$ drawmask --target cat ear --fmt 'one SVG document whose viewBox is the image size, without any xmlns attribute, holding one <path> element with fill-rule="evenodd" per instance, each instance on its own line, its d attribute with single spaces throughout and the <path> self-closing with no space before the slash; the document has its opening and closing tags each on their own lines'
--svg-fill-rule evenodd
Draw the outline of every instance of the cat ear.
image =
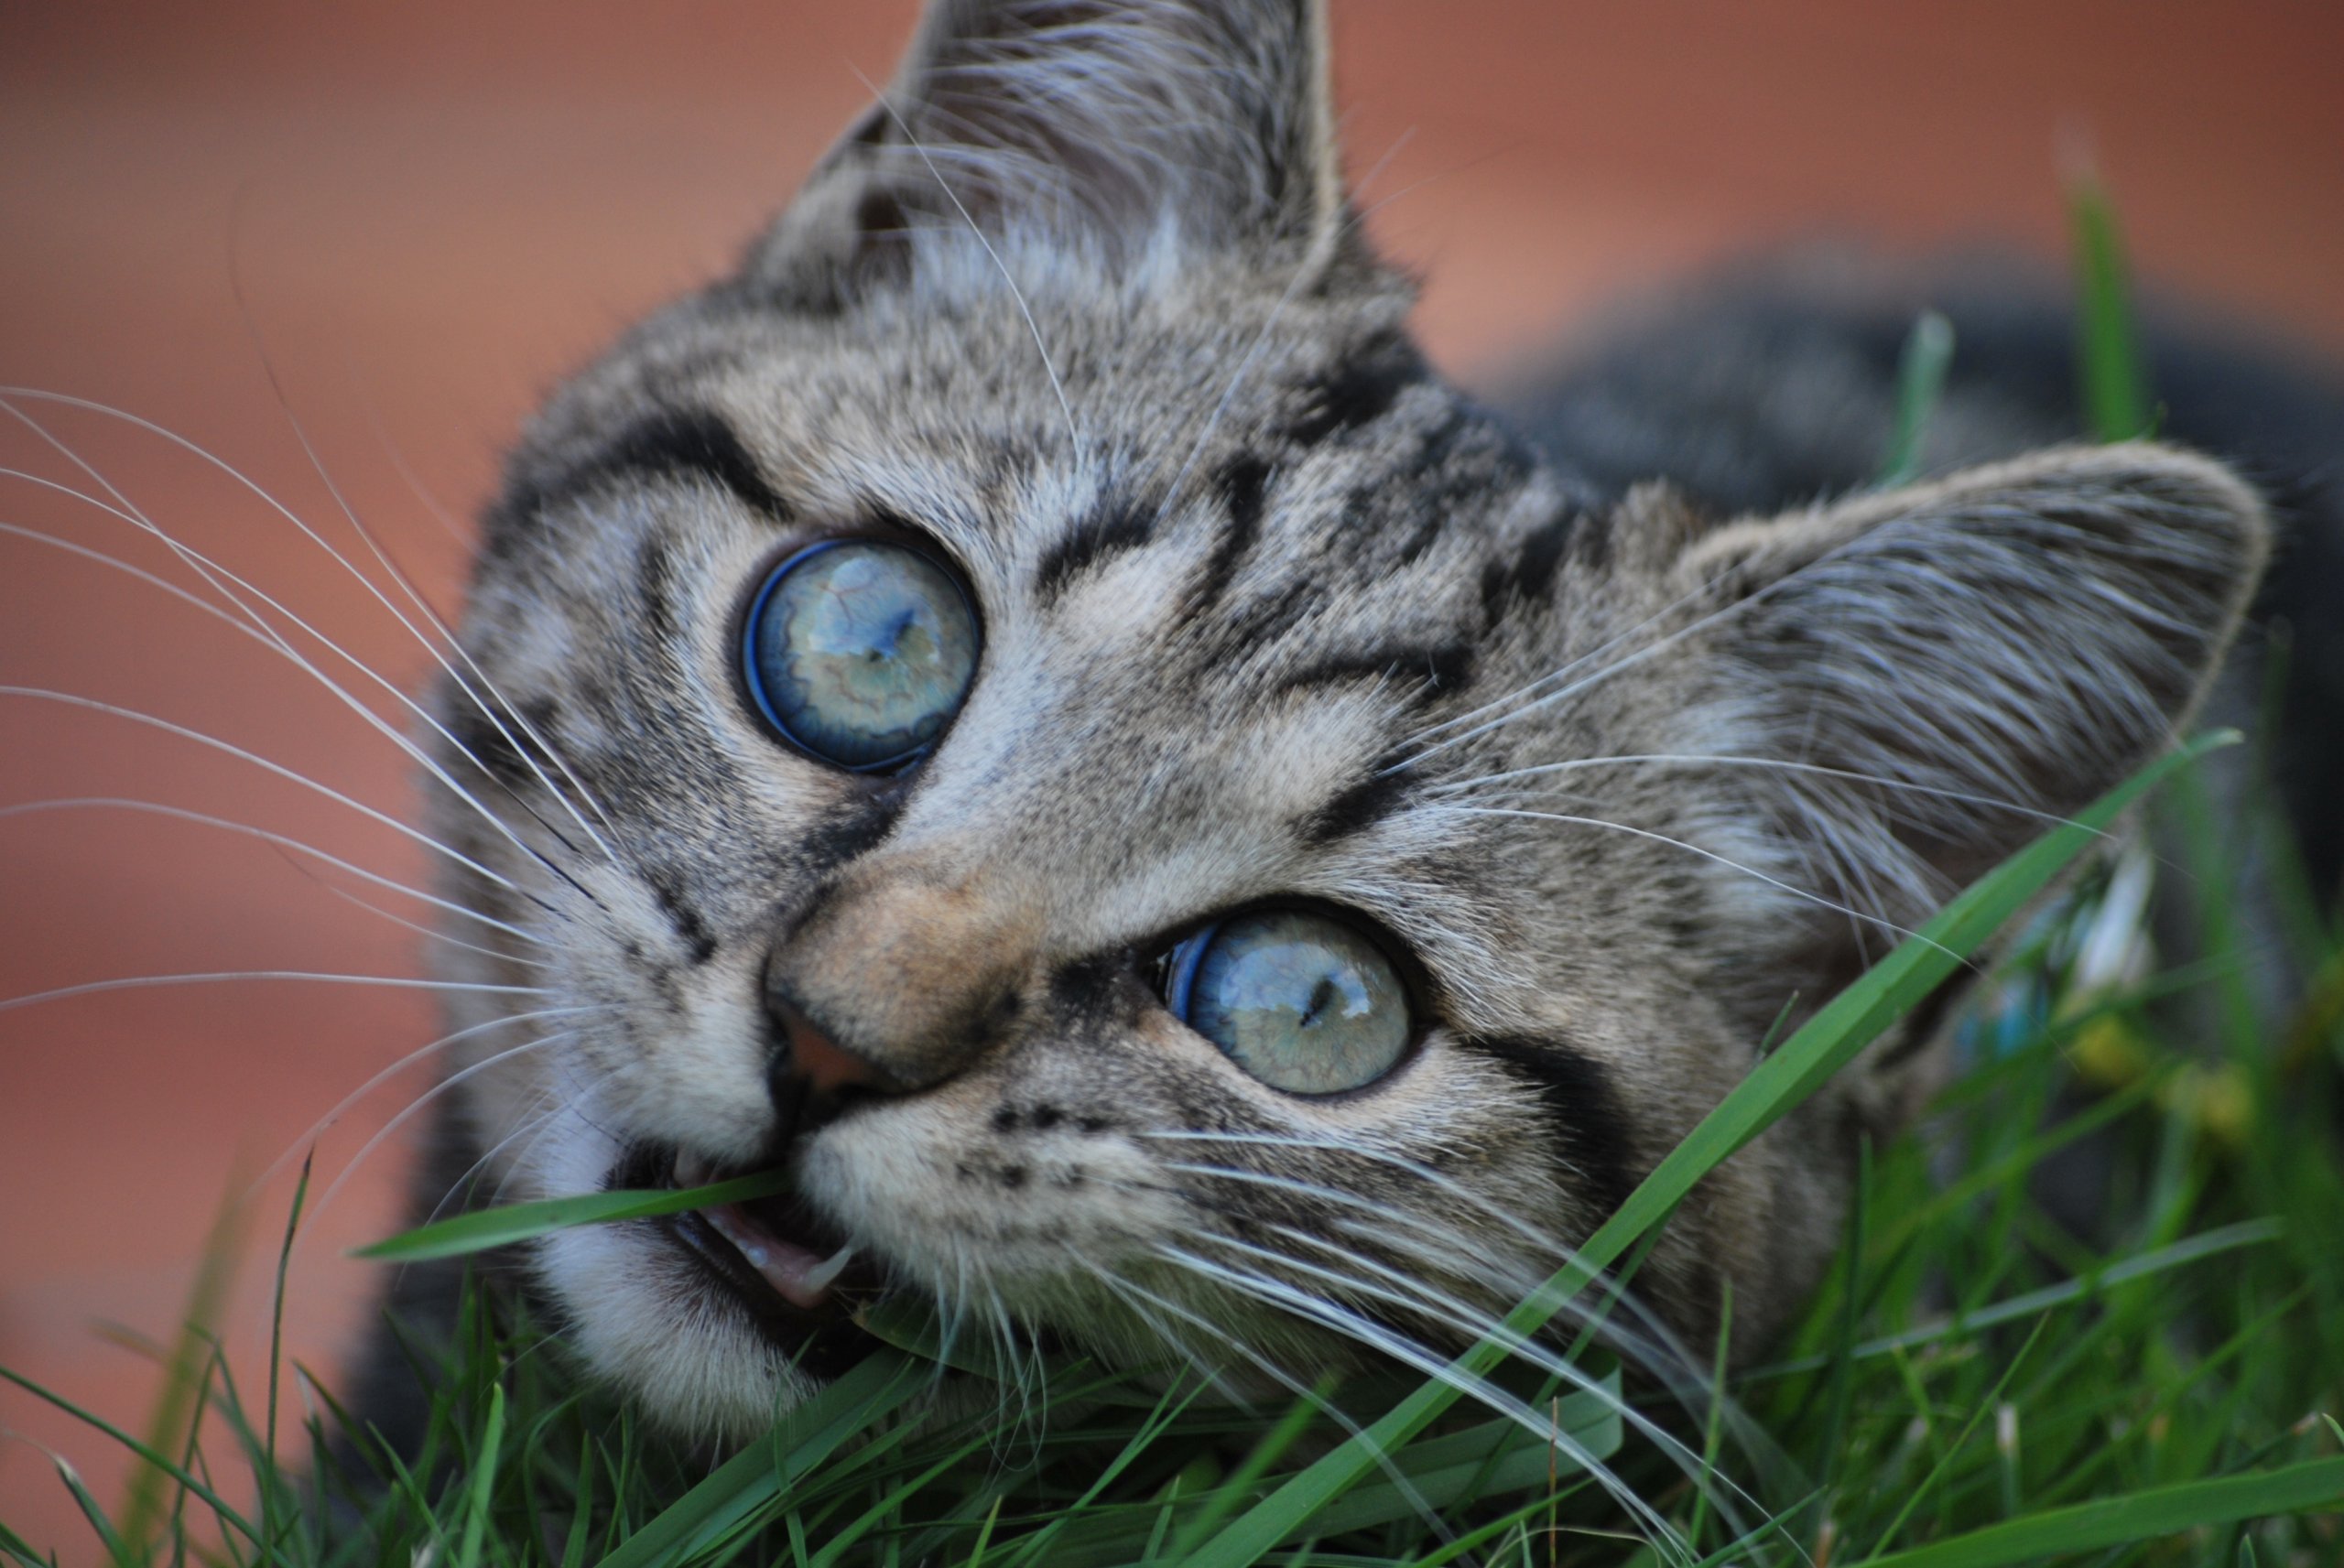
<svg viewBox="0 0 2344 1568">
<path fill-rule="evenodd" d="M 1240 250 L 1257 265 L 1280 263 L 1321 274 L 1353 248 L 1333 128 L 1324 0 L 932 0 L 900 70 L 873 109 L 829 156 L 752 258 L 749 276 L 767 287 L 819 300 L 872 272 L 899 276 L 912 265 L 919 233 L 958 233 L 996 243 L 1028 236 L 1126 267 L 1145 249 L 1168 243 L 1181 254 Z"/>
<path fill-rule="evenodd" d="M 1700 538 L 1674 560 L 1666 589 L 1709 612 L 1694 642 L 1696 710 L 1724 730 L 1691 748 L 1780 760 L 1792 767 L 1738 770 L 1807 884 L 1907 925 L 2059 816 L 2071 815 L 2146 762 L 2193 712 L 2235 630 L 2265 557 L 2268 527 L 2260 500 L 2219 463 L 2166 447 L 2133 444 L 2050 451 L 1923 486 L 1863 496 L 1773 520 L 1731 524 Z"/>
</svg>

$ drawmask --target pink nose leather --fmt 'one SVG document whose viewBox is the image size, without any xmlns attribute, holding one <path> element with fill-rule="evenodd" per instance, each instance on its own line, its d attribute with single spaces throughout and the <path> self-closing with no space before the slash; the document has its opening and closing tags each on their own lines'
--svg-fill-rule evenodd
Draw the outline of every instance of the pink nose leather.
<svg viewBox="0 0 2344 1568">
<path fill-rule="evenodd" d="M 776 1009 L 787 1033 L 789 1069 L 820 1093 L 830 1093 L 845 1087 L 884 1087 L 884 1076 L 870 1064 L 840 1047 L 800 1014 L 785 1005 Z"/>
</svg>

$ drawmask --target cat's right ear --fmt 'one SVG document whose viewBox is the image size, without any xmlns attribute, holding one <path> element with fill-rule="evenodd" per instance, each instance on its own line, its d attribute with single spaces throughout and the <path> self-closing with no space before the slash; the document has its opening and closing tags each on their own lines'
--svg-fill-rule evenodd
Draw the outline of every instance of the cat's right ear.
<svg viewBox="0 0 2344 1568">
<path fill-rule="evenodd" d="M 1030 243 L 1117 275 L 1148 261 L 1234 253 L 1253 269 L 1301 275 L 1304 287 L 1347 264 L 1366 262 L 1340 180 L 1330 96 L 1325 0 L 931 0 L 900 70 L 868 114 L 830 152 L 748 261 L 746 282 L 785 303 L 828 308 L 911 273 L 926 245 L 978 243 L 1005 253 Z"/>
</svg>

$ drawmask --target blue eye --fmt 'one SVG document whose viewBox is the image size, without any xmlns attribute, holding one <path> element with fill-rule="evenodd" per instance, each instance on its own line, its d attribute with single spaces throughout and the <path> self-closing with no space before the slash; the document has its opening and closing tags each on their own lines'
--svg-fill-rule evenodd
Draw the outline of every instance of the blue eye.
<svg viewBox="0 0 2344 1568">
<path fill-rule="evenodd" d="M 783 562 L 762 583 L 745 618 L 743 652 L 745 684 L 760 713 L 783 737 L 809 753 L 852 772 L 878 772 L 902 766 L 922 756 L 962 705 L 974 676 L 980 641 L 976 617 L 959 582 L 926 557 L 908 548 L 869 539 L 817 544 Z"/>
<path fill-rule="evenodd" d="M 1217 924 L 1183 943 L 1171 957 L 1166 1000 L 1173 1013 L 1221 1048 L 1239 1067 L 1273 1088 L 1297 1095 L 1329 1094 L 1363 1087 L 1388 1073 L 1405 1054 L 1412 1033 L 1406 992 L 1391 962 L 1374 943 L 1348 925 L 1307 911 L 1272 910 L 1235 917 Z"/>
</svg>

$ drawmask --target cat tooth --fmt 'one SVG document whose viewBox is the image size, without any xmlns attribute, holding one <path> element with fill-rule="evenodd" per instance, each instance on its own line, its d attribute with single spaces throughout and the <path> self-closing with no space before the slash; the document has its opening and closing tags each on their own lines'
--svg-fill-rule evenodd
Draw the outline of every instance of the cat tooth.
<svg viewBox="0 0 2344 1568">
<path fill-rule="evenodd" d="M 801 1281 L 809 1291 L 825 1293 L 852 1262 L 856 1253 L 855 1246 L 850 1243 L 843 1246 L 832 1256 L 801 1276 Z"/>
<path fill-rule="evenodd" d="M 819 1260 L 808 1249 L 763 1231 L 737 1205 L 727 1204 L 702 1209 L 700 1213 L 785 1300 L 805 1310 L 819 1309 L 828 1301 L 832 1284 L 852 1260 L 855 1249 L 850 1244 L 828 1260 Z"/>
<path fill-rule="evenodd" d="M 706 1184 L 711 1172 L 707 1162 L 697 1154 L 689 1151 L 678 1151 L 674 1166 L 674 1180 L 677 1187 L 686 1189 Z"/>
</svg>

